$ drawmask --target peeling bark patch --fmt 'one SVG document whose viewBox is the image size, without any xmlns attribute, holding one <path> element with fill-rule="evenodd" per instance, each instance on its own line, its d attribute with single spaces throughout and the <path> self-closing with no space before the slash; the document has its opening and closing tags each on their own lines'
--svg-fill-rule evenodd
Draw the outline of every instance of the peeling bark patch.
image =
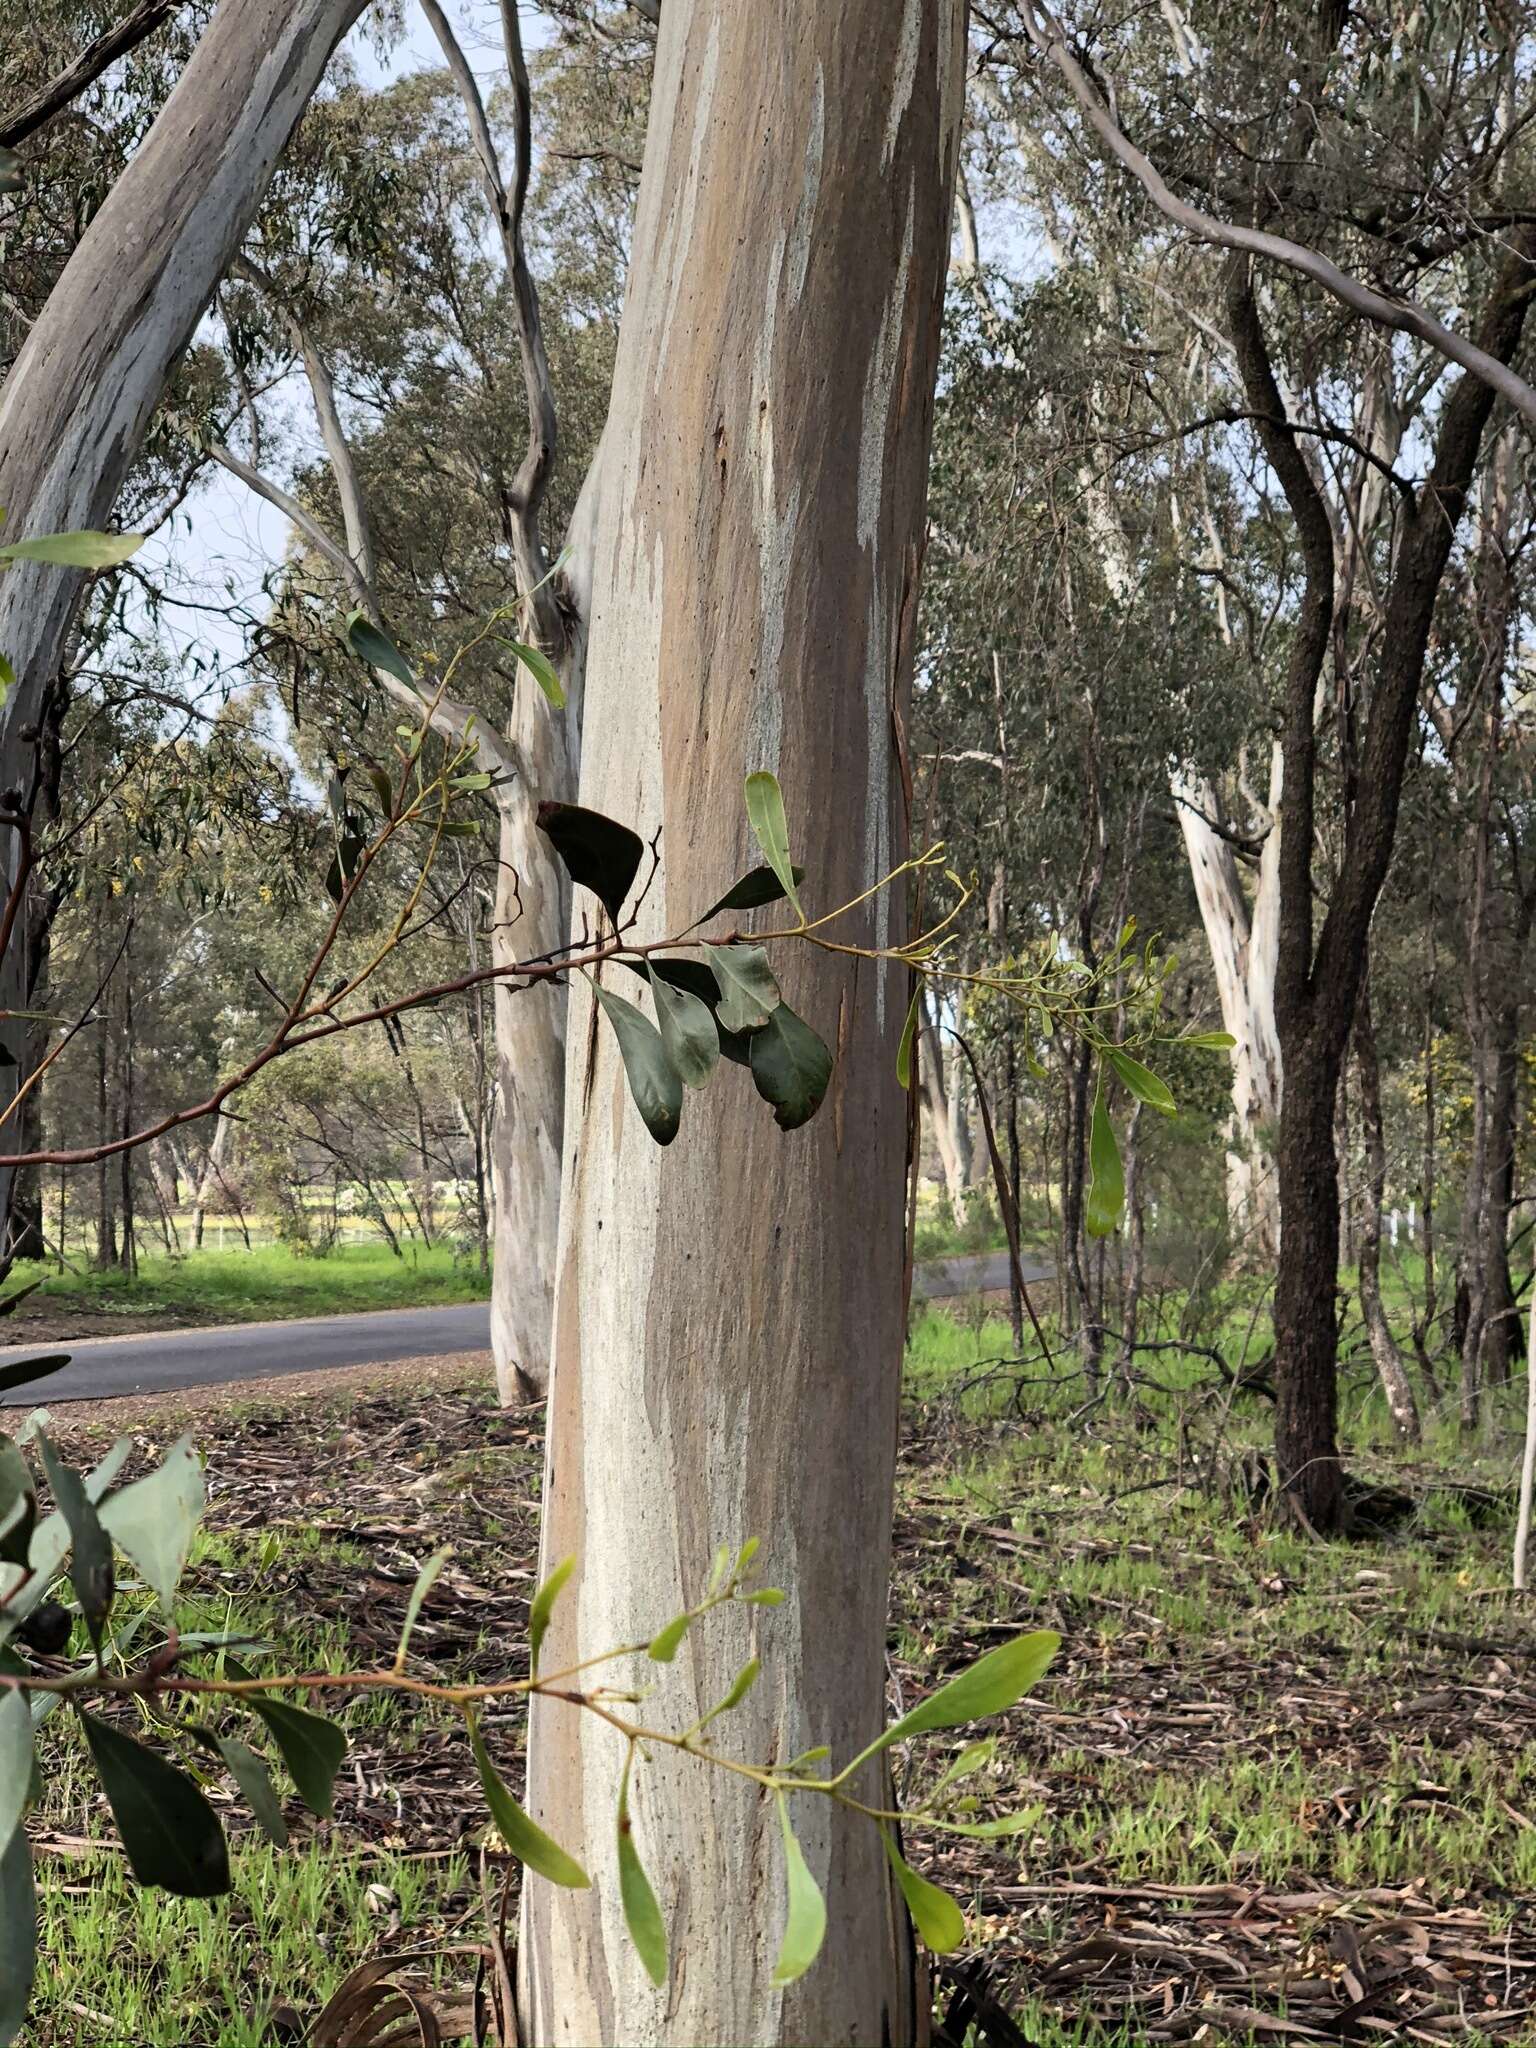
<svg viewBox="0 0 1536 2048">
<path fill-rule="evenodd" d="M 922 31 L 922 0 L 906 0 L 897 55 L 897 67 L 892 89 L 882 152 L 882 168 L 889 168 L 898 143 L 901 127 L 912 99 L 916 78 Z"/>
</svg>

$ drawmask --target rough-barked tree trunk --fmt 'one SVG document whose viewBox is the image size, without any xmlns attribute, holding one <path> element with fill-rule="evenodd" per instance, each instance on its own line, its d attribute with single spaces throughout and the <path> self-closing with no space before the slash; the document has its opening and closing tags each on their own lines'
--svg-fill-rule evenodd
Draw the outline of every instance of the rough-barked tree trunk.
<svg viewBox="0 0 1536 2048">
<path fill-rule="evenodd" d="M 216 11 L 176 88 L 79 243 L 0 390 L 0 505 L 7 507 L 6 538 L 106 525 L 166 382 L 260 203 L 280 154 L 339 40 L 361 13 L 366 0 L 227 0 Z M 57 678 L 82 582 L 79 572 L 23 561 L 0 575 L 0 647 L 18 679 L 0 708 L 0 790 L 25 790 L 33 779 L 40 705 Z M 0 962 L 0 1011 L 24 1009 L 25 946 L 14 942 Z M 13 828 L 0 846 L 0 883 L 15 885 L 20 836 Z M 10 1104 L 19 1067 L 0 1064 L 0 1112 Z M 24 1024 L 0 1023 L 0 1041 L 16 1062 Z M 0 1226 L 9 1208 L 14 1172 L 0 1165 Z"/>
<path fill-rule="evenodd" d="M 645 940 L 688 922 L 755 859 L 743 814 L 743 774 L 776 771 L 812 902 L 827 908 L 866 889 L 906 851 L 903 759 L 950 204 L 964 94 L 965 7 L 957 0 L 782 0 L 772 8 L 702 0 L 663 8 L 631 271 L 603 466 L 583 737 L 582 801 L 661 836 L 662 867 L 637 932 Z M 785 1137 L 738 1069 L 719 1074 L 669 1150 L 656 1149 L 631 1105 L 613 1041 L 582 988 L 571 999 L 566 1162 L 545 1500 L 544 1559 L 581 1558 L 543 1657 L 551 1669 L 640 1635 L 698 1595 L 718 1543 L 762 1535 L 768 1575 L 791 1590 L 783 1608 L 725 1614 L 691 1634 L 648 1711 L 688 1720 L 718 1698 L 753 1648 L 767 1668 L 721 1739 L 755 1757 L 826 1741 L 842 1756 L 867 1742 L 882 1718 L 890 1520 L 901 1346 L 908 1104 L 893 1075 L 908 993 L 902 973 L 805 949 L 782 961 L 787 998 L 839 1051 L 828 1101 L 809 1127 Z M 834 1928 L 824 1961 L 788 1990 L 770 1983 L 783 1917 L 782 1851 L 773 1814 L 753 1792 L 665 1753 L 642 1766 L 635 1830 L 673 1935 L 670 1987 L 653 1989 L 624 1931 L 614 1867 L 614 1813 L 622 1743 L 564 1704 L 537 1703 L 528 1784 L 535 1815 L 594 1868 L 594 1887 L 576 1893 L 528 1879 L 519 1960 L 524 2038 L 531 2043 L 911 2043 L 918 2028 L 910 1944 L 874 1830 L 827 1811 L 796 1816 Z M 875 946 L 905 935 L 905 898 L 881 893 L 848 920 L 847 937 Z"/>
<path fill-rule="evenodd" d="M 1359 1289 L 1369 1344 L 1396 1432 L 1403 1442 L 1416 1443 L 1420 1436 L 1420 1423 L 1412 1386 L 1386 1316 L 1380 1286 L 1380 1256 L 1387 1164 L 1379 1063 L 1368 984 L 1360 992 L 1355 1019 L 1354 1038 L 1360 1120 L 1366 1168 L 1365 1194 L 1358 1252 Z"/>
</svg>

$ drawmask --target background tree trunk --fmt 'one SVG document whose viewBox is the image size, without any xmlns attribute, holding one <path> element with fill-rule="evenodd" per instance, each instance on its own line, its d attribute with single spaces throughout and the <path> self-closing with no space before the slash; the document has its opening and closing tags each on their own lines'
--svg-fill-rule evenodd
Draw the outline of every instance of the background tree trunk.
<svg viewBox="0 0 1536 2048">
<path fill-rule="evenodd" d="M 814 903 L 830 906 L 877 881 L 908 842 L 901 741 L 910 676 L 932 405 L 964 77 L 965 8 L 953 0 L 787 0 L 771 10 L 703 0 L 664 10 L 598 522 L 581 800 L 662 835 L 662 874 L 644 905 L 642 939 L 687 922 L 755 859 L 743 813 L 743 773 L 777 771 Z M 572 995 L 564 1198 L 545 1503 L 544 1560 L 582 1559 L 544 1655 L 554 1665 L 641 1635 L 698 1593 L 717 1544 L 762 1534 L 766 1569 L 793 1592 L 771 1623 L 736 1612 L 690 1636 L 653 1708 L 689 1719 L 718 1697 L 759 1644 L 768 1670 L 724 1738 L 748 1755 L 863 1744 L 882 1717 L 889 1536 L 901 1349 L 907 1104 L 893 1077 L 906 976 L 805 951 L 784 961 L 787 998 L 841 1053 L 827 1103 L 811 1126 L 786 1138 L 737 1068 L 720 1074 L 670 1150 L 657 1151 L 629 1102 L 617 1053 L 583 989 Z M 824 1962 L 788 1991 L 770 1984 L 782 1921 L 782 1847 L 763 1802 L 669 1756 L 643 1766 L 635 1825 L 679 1958 L 665 1993 L 650 1986 L 622 1927 L 611 1849 L 621 1745 L 556 1703 L 533 1711 L 529 1793 L 535 1814 L 598 1873 L 579 1894 L 528 1879 L 519 1960 L 525 2038 L 532 2043 L 912 2042 L 916 2026 L 910 1947 L 874 1831 L 824 1811 L 799 1815 L 806 1857 L 827 1895 L 834 1933 Z M 882 893 L 848 921 L 847 936 L 878 946 L 904 934 L 906 901 Z"/>
<path fill-rule="evenodd" d="M 1368 986 L 1361 991 L 1355 1022 L 1355 1044 L 1360 1116 L 1366 1168 L 1365 1198 L 1360 1233 L 1358 1264 L 1361 1302 L 1371 1351 L 1397 1434 L 1405 1442 L 1419 1442 L 1420 1424 L 1412 1387 L 1385 1313 L 1380 1287 L 1380 1253 L 1387 1164 L 1378 1056 Z"/>
<path fill-rule="evenodd" d="M 361 13 L 365 0 L 243 0 L 219 7 L 157 121 L 100 208 L 36 321 L 0 392 L 0 503 L 7 507 L 6 538 L 106 525 L 173 365 L 185 347 L 267 189 L 276 162 L 339 40 Z M 34 755 L 42 701 L 57 676 L 82 581 L 80 573 L 23 561 L 0 575 L 0 646 L 18 677 L 0 710 L 0 790 L 25 790 L 33 780 Z M 0 966 L 0 1011 L 24 1008 L 25 945 L 14 942 Z M 15 885 L 20 836 L 12 831 L 1 851 L 4 888 Z M 19 1068 L 0 1065 L 0 1111 L 11 1101 Z M 19 1060 L 21 1024 L 0 1027 L 0 1041 Z M 12 1171 L 0 1167 L 0 1223 L 10 1208 Z"/>
</svg>

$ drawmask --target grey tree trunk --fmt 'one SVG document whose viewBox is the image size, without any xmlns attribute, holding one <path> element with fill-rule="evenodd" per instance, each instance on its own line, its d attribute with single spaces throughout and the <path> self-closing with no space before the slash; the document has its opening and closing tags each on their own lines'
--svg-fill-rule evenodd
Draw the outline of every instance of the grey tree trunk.
<svg viewBox="0 0 1536 2048">
<path fill-rule="evenodd" d="M 582 801 L 661 835 L 662 875 L 645 903 L 640 939 L 686 924 L 757 856 L 744 823 L 743 774 L 778 773 L 813 903 L 829 908 L 875 882 L 908 843 L 901 765 L 951 198 L 964 94 L 965 7 L 948 0 L 782 0 L 773 8 L 701 0 L 662 9 L 648 139 L 599 506 L 581 779 Z M 812 1125 L 786 1138 L 737 1068 L 718 1075 L 665 1153 L 646 1136 L 584 986 L 571 995 L 565 1172 L 545 1500 L 544 1557 L 582 1560 L 544 1652 L 550 1669 L 637 1637 L 699 1593 L 716 1545 L 761 1534 L 769 1576 L 793 1589 L 785 1607 L 724 1615 L 691 1636 L 647 1711 L 687 1721 L 716 1699 L 756 1647 L 768 1669 L 721 1739 L 755 1757 L 825 1741 L 846 1756 L 880 1725 L 900 1354 L 908 1105 L 893 1076 L 907 998 L 904 974 L 805 950 L 784 962 L 787 998 L 841 1053 L 827 1102 Z M 839 1813 L 801 1813 L 802 1841 L 834 1927 L 823 1962 L 788 1990 L 770 1983 L 783 1915 L 782 1853 L 773 1816 L 752 1792 L 668 1755 L 645 1763 L 636 1788 L 636 1833 L 673 1935 L 670 1987 L 654 1990 L 624 1934 L 614 1867 L 614 1810 L 623 1744 L 564 1704 L 540 1702 L 533 1713 L 529 1800 L 538 1819 L 593 1867 L 593 1889 L 572 1893 L 527 1880 L 519 1958 L 523 2038 L 534 2044 L 912 2043 L 917 2025 L 910 1948 L 874 1830 Z M 904 935 L 905 900 L 881 894 L 848 920 L 847 937 L 878 946 Z"/>
<path fill-rule="evenodd" d="M 35 323 L 0 392 L 0 503 L 7 507 L 6 538 L 106 524 L 166 382 L 261 201 L 281 152 L 340 38 L 361 13 L 366 0 L 224 0 L 150 133 L 97 213 Z M 0 790 L 24 791 L 31 782 L 40 704 L 57 675 L 82 582 L 79 572 L 21 562 L 0 575 L 0 645 L 18 679 L 0 710 Z M 0 1010 L 20 1009 L 25 947 L 14 944 L 0 963 Z M 15 881 L 19 836 L 13 829 L 0 844 L 0 878 L 8 891 Z M 0 1112 L 8 1106 L 18 1066 L 0 1064 Z M 0 1024 L 0 1042 L 17 1058 L 22 1024 Z M 0 1223 L 9 1207 L 13 1172 L 0 1166 Z"/>
</svg>

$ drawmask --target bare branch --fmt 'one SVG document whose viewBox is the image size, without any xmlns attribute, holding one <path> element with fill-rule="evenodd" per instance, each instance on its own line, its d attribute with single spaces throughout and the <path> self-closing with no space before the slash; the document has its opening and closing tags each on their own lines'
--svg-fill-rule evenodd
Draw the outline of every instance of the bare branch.
<svg viewBox="0 0 1536 2048">
<path fill-rule="evenodd" d="M 1529 420 L 1536 423 L 1536 389 L 1495 356 L 1448 327 L 1413 299 L 1389 297 L 1345 272 L 1322 253 L 1265 230 L 1221 221 L 1178 198 L 1146 155 L 1124 134 L 1104 97 L 1067 45 L 1062 26 L 1039 0 L 1022 0 L 1023 18 L 1032 46 L 1058 68 L 1092 127 L 1112 154 L 1135 176 L 1164 216 L 1204 242 L 1279 262 L 1315 282 L 1351 310 L 1390 329 L 1412 334 L 1483 381 Z"/>
<path fill-rule="evenodd" d="M 143 0 L 139 7 L 95 40 L 8 119 L 0 122 L 0 147 L 12 148 L 47 124 L 118 59 L 146 39 L 174 13 L 182 0 Z"/>
</svg>

